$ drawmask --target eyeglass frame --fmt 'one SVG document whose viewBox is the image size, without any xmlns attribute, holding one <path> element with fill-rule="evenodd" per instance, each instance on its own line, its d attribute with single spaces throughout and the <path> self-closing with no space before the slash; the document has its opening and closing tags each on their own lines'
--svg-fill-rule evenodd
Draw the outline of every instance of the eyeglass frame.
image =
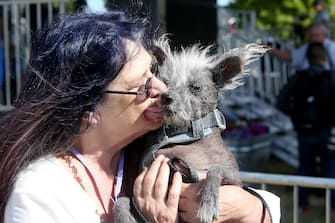
<svg viewBox="0 0 335 223">
<path fill-rule="evenodd" d="M 146 81 L 144 86 L 144 90 L 143 92 L 135 91 L 129 91 L 113 90 L 109 90 L 107 89 L 102 91 L 102 93 L 118 94 L 122 94 L 137 95 L 145 95 L 145 98 L 148 98 L 149 96 L 150 90 L 151 86 L 150 86 L 152 79 L 152 77 L 149 77 Z"/>
</svg>

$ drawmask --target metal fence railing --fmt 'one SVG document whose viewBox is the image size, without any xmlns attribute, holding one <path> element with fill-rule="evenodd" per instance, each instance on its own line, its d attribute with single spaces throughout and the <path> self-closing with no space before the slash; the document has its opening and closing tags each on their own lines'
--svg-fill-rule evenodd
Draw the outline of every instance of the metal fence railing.
<svg viewBox="0 0 335 223">
<path fill-rule="evenodd" d="M 287 82 L 289 78 L 294 72 L 293 67 L 289 64 L 267 54 L 265 54 L 258 63 L 255 63 L 245 84 L 236 89 L 225 93 L 223 103 L 232 107 L 241 107 L 245 111 L 241 114 L 250 116 L 242 119 L 260 119 L 269 126 L 273 136 L 272 152 L 281 159 L 295 167 L 298 165 L 296 134 L 293 129 L 291 121 L 287 116 L 275 108 L 276 99 L 281 89 Z M 254 10 L 233 10 L 219 7 L 217 15 L 218 33 L 217 40 L 219 53 L 222 53 L 230 49 L 252 43 L 257 43 L 269 46 L 271 48 L 286 48 L 291 47 L 282 41 L 274 37 L 265 31 L 259 29 L 255 26 L 256 14 Z M 232 18 L 236 18 L 235 23 L 236 30 L 229 32 L 229 23 L 226 22 Z"/>
<path fill-rule="evenodd" d="M 19 92 L 21 85 L 23 71 L 30 53 L 30 42 L 32 33 L 38 28 L 39 28 L 45 23 L 50 23 L 56 14 L 65 13 L 65 3 L 68 0 L 1 0 L 0 5 L 0 56 L 0 112 L 11 108 L 13 100 Z"/>
<path fill-rule="evenodd" d="M 269 125 L 272 139 L 272 144 L 268 145 L 264 149 L 271 150 L 272 153 L 295 168 L 298 166 L 297 142 L 290 119 L 279 111 L 275 109 L 274 105 L 278 94 L 280 90 L 287 82 L 289 77 L 294 73 L 294 69 L 290 65 L 267 54 L 253 67 L 246 83 L 242 86 L 230 92 L 226 92 L 222 104 L 234 107 L 236 116 L 242 115 L 246 119 L 247 115 L 253 118 L 260 119 Z M 218 36 L 217 40 L 219 53 L 222 53 L 230 49 L 251 43 L 262 43 L 274 48 L 280 47 L 283 48 L 289 48 L 289 46 L 262 30 L 257 29 L 255 25 L 256 13 L 251 10 L 231 10 L 223 8 L 218 8 Z M 324 215 L 325 223 L 330 223 L 331 219 L 331 212 L 330 199 L 331 189 L 335 189 L 335 179 L 314 177 L 306 177 L 294 175 L 272 174 L 260 172 L 245 172 L 250 168 L 244 168 L 241 173 L 244 182 L 258 185 L 263 189 L 272 186 L 289 188 L 293 189 L 292 196 L 293 210 L 286 210 L 282 208 L 282 215 L 288 211 L 292 213 L 292 219 L 288 219 L 284 216 L 285 220 L 280 222 L 289 222 L 298 223 L 300 215 L 298 209 L 298 187 L 317 188 L 325 191 L 325 208 Z M 249 144 L 239 149 L 233 148 L 231 149 L 238 160 L 241 159 L 245 165 L 246 159 L 251 162 L 256 152 L 252 152 L 253 147 Z M 227 21 L 232 17 L 237 18 L 236 30 L 233 32 L 229 32 Z M 288 202 L 282 199 L 281 203 Z M 241 108 L 243 112 L 237 109 L 235 108 Z M 248 153 L 243 156 L 240 153 Z M 240 143 L 243 139 L 237 140 Z M 233 146 L 228 143 L 228 147 Z M 254 161 L 253 165 L 258 165 Z M 257 162 L 263 161 L 259 159 Z"/>
<path fill-rule="evenodd" d="M 324 214 L 325 218 L 325 223 L 331 223 L 331 207 L 330 200 L 331 190 L 335 188 L 335 179 L 328 178 L 312 177 L 307 177 L 292 175 L 274 174 L 246 172 L 241 172 L 241 175 L 244 182 L 248 183 L 252 183 L 259 184 L 261 189 L 266 189 L 270 185 L 274 185 L 286 187 L 293 187 L 293 217 L 292 221 L 288 220 L 288 222 L 299 223 L 298 200 L 298 187 L 318 188 L 325 190 L 325 210 Z M 281 210 L 282 213 L 288 210 Z"/>
</svg>

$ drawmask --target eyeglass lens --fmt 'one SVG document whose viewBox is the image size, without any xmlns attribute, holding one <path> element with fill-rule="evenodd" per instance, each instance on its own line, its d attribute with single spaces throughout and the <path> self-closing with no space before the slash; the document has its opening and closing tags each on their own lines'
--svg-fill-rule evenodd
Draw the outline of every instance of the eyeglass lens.
<svg viewBox="0 0 335 223">
<path fill-rule="evenodd" d="M 146 82 L 145 84 L 140 86 L 137 92 L 137 99 L 141 101 L 147 99 L 150 95 L 150 90 L 152 86 L 152 79 L 153 78 L 149 77 Z"/>
<path fill-rule="evenodd" d="M 108 89 L 103 91 L 103 93 L 118 94 L 130 94 L 135 95 L 138 97 L 135 99 L 142 101 L 146 99 L 150 96 L 150 90 L 152 87 L 152 77 L 150 77 L 146 80 L 145 84 L 140 86 L 138 90 L 139 91 L 126 91 L 112 90 L 108 90 Z"/>
</svg>

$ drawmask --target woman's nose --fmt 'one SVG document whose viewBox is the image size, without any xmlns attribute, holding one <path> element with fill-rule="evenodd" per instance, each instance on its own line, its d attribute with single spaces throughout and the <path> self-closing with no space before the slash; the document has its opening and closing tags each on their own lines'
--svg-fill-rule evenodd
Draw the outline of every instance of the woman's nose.
<svg viewBox="0 0 335 223">
<path fill-rule="evenodd" d="M 157 77 L 153 76 L 152 79 L 152 84 L 149 95 L 149 98 L 155 98 L 159 97 L 160 94 L 166 91 L 167 91 L 167 87 L 164 82 L 163 82 L 159 79 Z"/>
</svg>

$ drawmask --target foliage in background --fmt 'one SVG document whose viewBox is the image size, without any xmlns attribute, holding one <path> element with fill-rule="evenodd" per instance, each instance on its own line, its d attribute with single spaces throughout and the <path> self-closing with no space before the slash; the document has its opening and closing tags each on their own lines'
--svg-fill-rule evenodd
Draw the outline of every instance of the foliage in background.
<svg viewBox="0 0 335 223">
<path fill-rule="evenodd" d="M 310 24 L 316 12 L 313 6 L 313 0 L 282 0 L 278 1 L 274 0 L 271 1 L 267 0 L 235 0 L 227 6 L 227 8 L 236 9 L 242 9 L 255 10 L 257 15 L 256 25 L 260 28 L 264 29 L 278 37 L 285 40 L 294 38 L 294 25 L 301 24 L 305 28 Z M 331 19 L 331 28 L 334 34 L 335 26 L 333 24 L 335 21 L 335 0 L 325 0 L 326 9 L 330 15 Z"/>
</svg>

